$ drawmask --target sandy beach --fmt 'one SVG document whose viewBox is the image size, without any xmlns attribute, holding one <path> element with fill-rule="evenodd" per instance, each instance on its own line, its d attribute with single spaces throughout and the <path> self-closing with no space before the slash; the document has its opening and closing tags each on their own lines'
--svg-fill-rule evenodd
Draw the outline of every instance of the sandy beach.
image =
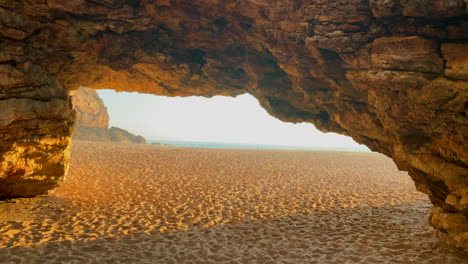
<svg viewBox="0 0 468 264">
<path fill-rule="evenodd" d="M 413 183 L 405 172 L 399 172 L 391 160 L 381 154 L 322 151 L 226 150 L 74 141 L 70 173 L 65 183 L 50 196 L 0 201 L 0 263 L 468 263 L 468 258 L 459 252 L 445 246 L 434 237 L 426 219 L 430 204 L 426 196 L 416 191 Z"/>
</svg>

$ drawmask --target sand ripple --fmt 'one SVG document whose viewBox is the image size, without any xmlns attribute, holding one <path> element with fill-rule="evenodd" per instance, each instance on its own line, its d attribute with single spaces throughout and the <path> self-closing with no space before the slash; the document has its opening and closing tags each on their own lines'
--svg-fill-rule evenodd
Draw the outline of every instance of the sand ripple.
<svg viewBox="0 0 468 264">
<path fill-rule="evenodd" d="M 417 192 L 406 173 L 398 172 L 391 160 L 381 155 L 368 153 L 285 151 L 225 150 L 151 146 L 123 145 L 104 143 L 74 142 L 69 179 L 52 196 L 0 201 L 0 258 L 7 263 L 177 263 L 468 263 L 465 255 L 447 248 L 435 239 L 425 220 L 430 205 L 425 196 Z"/>
</svg>

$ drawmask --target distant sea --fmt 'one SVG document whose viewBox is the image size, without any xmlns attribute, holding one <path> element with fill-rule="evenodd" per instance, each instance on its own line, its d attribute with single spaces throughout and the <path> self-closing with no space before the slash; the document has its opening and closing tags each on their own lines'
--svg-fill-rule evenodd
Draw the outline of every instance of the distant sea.
<svg viewBox="0 0 468 264">
<path fill-rule="evenodd" d="M 250 144 L 234 143 L 212 142 L 179 141 L 156 140 L 149 140 L 149 144 L 156 144 L 172 146 L 192 147 L 199 148 L 209 148 L 232 149 L 252 149 L 275 150 L 310 150 L 333 151 L 344 151 L 365 152 L 369 152 L 368 150 L 362 149 L 342 147 L 341 148 L 305 146 L 281 145 L 259 144 Z"/>
</svg>

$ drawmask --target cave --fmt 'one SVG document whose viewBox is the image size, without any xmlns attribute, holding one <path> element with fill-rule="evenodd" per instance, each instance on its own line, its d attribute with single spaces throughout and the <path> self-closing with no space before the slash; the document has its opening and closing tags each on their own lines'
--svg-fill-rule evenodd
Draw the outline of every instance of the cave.
<svg viewBox="0 0 468 264">
<path fill-rule="evenodd" d="M 110 88 L 120 91 L 133 91 L 170 96 L 233 96 L 245 93 L 253 95 L 270 114 L 286 122 L 312 122 L 319 130 L 351 136 L 355 141 L 392 158 L 400 170 L 407 171 L 416 184 L 416 188 L 428 196 L 434 206 L 428 218 L 438 237 L 448 244 L 468 251 L 468 154 L 466 142 L 468 131 L 467 107 L 468 103 L 468 2 L 464 0 L 447 0 L 430 2 L 421 0 L 380 1 L 376 0 L 286 1 L 242 0 L 229 2 L 217 0 L 198 2 L 182 0 L 105 0 L 101 1 L 79 0 L 7 0 L 0 3 L 0 197 L 30 197 L 49 193 L 64 181 L 68 168 L 71 138 L 75 117 L 69 93 L 83 86 L 99 89 Z"/>
</svg>

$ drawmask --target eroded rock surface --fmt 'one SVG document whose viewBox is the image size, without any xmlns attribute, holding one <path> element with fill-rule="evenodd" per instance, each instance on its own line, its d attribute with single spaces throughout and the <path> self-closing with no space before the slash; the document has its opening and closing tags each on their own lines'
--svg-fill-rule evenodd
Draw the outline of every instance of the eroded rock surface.
<svg viewBox="0 0 468 264">
<path fill-rule="evenodd" d="M 72 138 L 78 140 L 105 142 L 136 143 L 141 144 L 146 144 L 146 139 L 141 136 L 135 135 L 123 129 L 116 127 L 109 128 L 109 117 L 106 106 L 95 90 L 82 87 L 76 91 L 72 91 L 72 97 L 73 107 L 76 112 L 76 118 L 74 130 Z"/>
<path fill-rule="evenodd" d="M 108 128 L 110 118 L 106 107 L 103 101 L 95 90 L 87 88 L 81 87 L 79 89 L 71 92 L 73 107 L 76 113 L 75 127 L 83 126 L 97 128 Z"/>
<path fill-rule="evenodd" d="M 198 95 L 203 96 L 253 94 L 270 114 L 288 122 L 310 122 L 323 131 L 331 131 L 351 136 L 357 141 L 392 158 L 401 170 L 406 170 L 415 182 L 418 189 L 428 195 L 435 207 L 430 219 L 442 240 L 468 251 L 468 185 L 467 152 L 468 63 L 467 56 L 468 42 L 467 0 L 442 0 L 438 1 L 410 0 L 389 1 L 379 0 L 239 0 L 235 1 L 141 0 L 17 0 L 0 0 L 0 196 L 26 196 L 45 193 L 63 179 L 68 162 L 70 136 L 73 119 L 68 91 L 81 85 L 98 89 L 103 88 L 176 96 Z"/>
</svg>

